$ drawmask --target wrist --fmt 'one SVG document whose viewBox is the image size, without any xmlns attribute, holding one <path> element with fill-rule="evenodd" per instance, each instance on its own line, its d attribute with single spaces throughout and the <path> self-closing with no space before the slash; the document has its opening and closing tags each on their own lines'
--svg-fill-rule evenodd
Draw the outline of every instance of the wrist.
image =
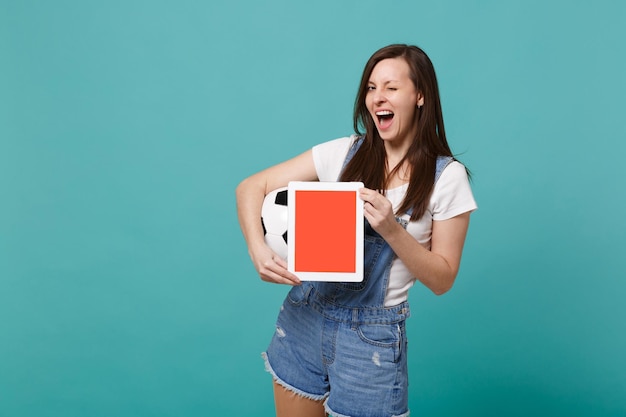
<svg viewBox="0 0 626 417">
<path fill-rule="evenodd" d="M 384 234 L 384 236 L 381 232 L 381 236 L 389 243 L 396 241 L 402 237 L 402 235 L 406 233 L 406 231 L 402 225 L 398 221 L 394 221 L 387 229 Z"/>
</svg>

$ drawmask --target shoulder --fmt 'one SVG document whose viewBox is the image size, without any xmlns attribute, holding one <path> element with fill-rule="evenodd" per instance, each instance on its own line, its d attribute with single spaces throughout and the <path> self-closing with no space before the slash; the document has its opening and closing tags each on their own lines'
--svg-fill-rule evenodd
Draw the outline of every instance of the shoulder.
<svg viewBox="0 0 626 417">
<path fill-rule="evenodd" d="M 357 138 L 356 134 L 328 141 L 317 145 L 312 148 L 313 158 L 317 173 L 320 181 L 336 181 L 347 154 L 350 148 Z"/>
<path fill-rule="evenodd" d="M 462 163 L 456 160 L 453 160 L 447 164 L 441 173 L 440 180 L 448 181 L 463 180 L 463 179 L 468 180 L 466 168 Z"/>
<path fill-rule="evenodd" d="M 465 166 L 458 161 L 454 160 L 443 169 L 435 185 L 434 192 L 454 192 L 461 188 L 470 188 L 469 180 Z"/>
<path fill-rule="evenodd" d="M 474 211 L 477 207 L 471 188 L 465 166 L 458 161 L 454 161 L 445 167 L 439 179 L 435 185 L 431 199 L 431 207 L 434 220 L 445 220 L 468 211 Z"/>
<path fill-rule="evenodd" d="M 342 151 L 342 150 L 346 152 L 355 141 L 358 138 L 355 134 L 350 136 L 342 137 L 318 144 L 313 147 L 313 153 L 335 152 Z"/>
</svg>

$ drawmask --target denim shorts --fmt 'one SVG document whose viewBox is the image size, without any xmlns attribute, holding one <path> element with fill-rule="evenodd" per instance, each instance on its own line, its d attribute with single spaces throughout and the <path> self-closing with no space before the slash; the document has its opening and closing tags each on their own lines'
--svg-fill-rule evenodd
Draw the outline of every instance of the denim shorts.
<svg viewBox="0 0 626 417">
<path fill-rule="evenodd" d="M 277 322 L 276 329 L 268 350 L 263 354 L 267 368 L 277 382 L 289 390 L 307 398 L 325 401 L 326 410 L 331 416 L 346 417 L 377 417 L 408 416 L 408 398 L 407 347 L 405 321 L 409 314 L 408 303 L 388 308 L 347 308 L 334 305 L 319 295 L 309 282 L 292 289 L 283 303 Z"/>
</svg>

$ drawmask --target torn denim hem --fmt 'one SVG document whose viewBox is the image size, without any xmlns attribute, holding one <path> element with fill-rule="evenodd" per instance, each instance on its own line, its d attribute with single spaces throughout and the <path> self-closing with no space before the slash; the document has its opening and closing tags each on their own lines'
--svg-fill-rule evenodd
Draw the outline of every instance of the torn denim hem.
<svg viewBox="0 0 626 417">
<path fill-rule="evenodd" d="M 351 416 L 340 414 L 335 412 L 327 405 L 327 401 L 325 401 L 324 406 L 325 408 L 325 412 L 329 415 L 333 417 L 351 417 Z M 410 413 L 408 410 L 407 412 L 400 415 L 393 415 L 390 417 L 409 417 Z"/>
<path fill-rule="evenodd" d="M 320 395 L 308 393 L 294 387 L 290 385 L 278 377 L 273 369 L 270 364 L 266 352 L 263 352 L 261 355 L 265 363 L 265 367 L 266 371 L 270 373 L 273 377 L 274 381 L 289 391 L 294 393 L 304 398 L 310 399 L 314 401 L 321 401 L 325 399 L 330 393 L 325 393 Z"/>
</svg>

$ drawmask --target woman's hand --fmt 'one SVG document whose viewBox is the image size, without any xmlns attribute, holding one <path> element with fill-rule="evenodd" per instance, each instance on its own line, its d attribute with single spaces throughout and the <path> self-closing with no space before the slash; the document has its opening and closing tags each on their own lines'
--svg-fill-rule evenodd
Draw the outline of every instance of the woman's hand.
<svg viewBox="0 0 626 417">
<path fill-rule="evenodd" d="M 423 246 L 400 225 L 396 222 L 391 203 L 384 196 L 373 190 L 362 188 L 359 194 L 364 201 L 364 214 L 370 224 L 387 242 L 413 275 L 434 293 L 440 295 L 448 291 L 452 286 L 458 272 L 463 247 L 469 223 L 470 212 L 460 214 L 450 219 L 441 221 L 433 221 L 431 245 L 430 250 Z"/>
<path fill-rule="evenodd" d="M 374 190 L 366 188 L 361 188 L 359 191 L 359 196 L 364 202 L 364 215 L 374 230 L 380 234 L 384 238 L 385 238 L 395 231 L 397 231 L 400 226 L 396 221 L 391 202 L 382 194 Z"/>
<path fill-rule="evenodd" d="M 237 187 L 236 191 L 238 219 L 254 266 L 263 281 L 293 285 L 300 285 L 300 280 L 287 270 L 287 263 L 271 250 L 264 241 L 261 214 L 264 197 L 271 191 L 287 185 L 289 181 L 314 181 L 318 180 L 311 149 L 296 157 L 257 173 L 243 180 Z"/>
<path fill-rule="evenodd" d="M 296 285 L 300 285 L 301 281 L 293 273 L 289 272 L 287 268 L 288 266 L 285 260 L 271 250 L 267 245 L 264 245 L 254 252 L 250 252 L 250 255 L 256 270 L 263 281 L 281 284 Z"/>
</svg>

